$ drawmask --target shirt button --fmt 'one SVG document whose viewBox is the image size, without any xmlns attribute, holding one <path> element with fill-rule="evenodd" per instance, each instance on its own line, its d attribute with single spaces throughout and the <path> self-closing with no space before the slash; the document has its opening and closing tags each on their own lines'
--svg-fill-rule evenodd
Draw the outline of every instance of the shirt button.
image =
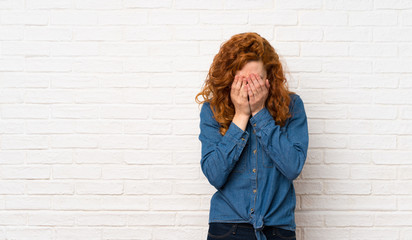
<svg viewBox="0 0 412 240">
<path fill-rule="evenodd" d="M 254 209 L 252 207 L 251 210 L 252 214 L 254 211 Z"/>
<path fill-rule="evenodd" d="M 253 169 L 254 174 L 256 171 L 256 169 Z"/>
<path fill-rule="evenodd" d="M 241 139 L 244 140 L 246 139 L 242 137 Z"/>
<path fill-rule="evenodd" d="M 253 133 L 256 133 L 255 129 L 254 131 L 253 129 Z"/>
<path fill-rule="evenodd" d="M 255 126 L 256 126 L 256 122 L 255 124 L 252 125 Z"/>
<path fill-rule="evenodd" d="M 256 189 L 253 189 L 253 193 L 256 193 Z"/>
<path fill-rule="evenodd" d="M 256 148 L 253 152 L 255 153 L 253 154 L 256 154 L 256 150 L 257 152 Z"/>
</svg>

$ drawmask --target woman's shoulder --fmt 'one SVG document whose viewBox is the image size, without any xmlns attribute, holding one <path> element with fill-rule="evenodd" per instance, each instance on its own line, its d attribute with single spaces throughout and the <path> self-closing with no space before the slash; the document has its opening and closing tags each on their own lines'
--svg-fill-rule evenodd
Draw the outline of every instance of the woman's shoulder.
<svg viewBox="0 0 412 240">
<path fill-rule="evenodd" d="M 295 93 L 291 93 L 293 94 L 290 94 L 291 100 L 289 106 L 289 110 L 292 114 L 293 115 L 298 114 L 298 116 L 301 112 L 305 112 L 304 105 L 303 101 L 299 94 Z"/>
<path fill-rule="evenodd" d="M 212 116 L 213 118 L 213 113 L 212 111 L 210 102 L 204 101 L 206 102 L 203 102 L 201 107 L 200 114 L 201 117 L 210 117 Z"/>
<path fill-rule="evenodd" d="M 299 94 L 295 93 L 292 93 L 290 96 L 291 101 L 290 99 L 289 110 L 291 114 L 292 112 L 292 116 L 300 116 L 302 112 L 305 112 L 305 108 L 303 102 L 303 101 Z"/>
<path fill-rule="evenodd" d="M 289 94 L 291 99 L 291 102 L 299 101 L 303 101 L 302 100 L 299 94 L 298 94 L 294 92 Z"/>
<path fill-rule="evenodd" d="M 205 101 L 205 102 L 202 103 L 201 111 L 210 111 L 211 109 L 211 107 L 210 102 Z"/>
<path fill-rule="evenodd" d="M 296 93 L 290 93 L 290 99 L 291 99 L 290 101 L 289 108 L 292 109 L 296 106 L 294 105 L 298 105 L 304 102 L 302 100 L 300 96 Z"/>
</svg>

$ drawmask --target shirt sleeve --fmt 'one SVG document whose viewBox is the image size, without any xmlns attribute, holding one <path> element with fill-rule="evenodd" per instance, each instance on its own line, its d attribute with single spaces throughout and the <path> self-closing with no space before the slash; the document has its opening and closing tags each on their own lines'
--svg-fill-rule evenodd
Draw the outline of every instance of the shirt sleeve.
<svg viewBox="0 0 412 240">
<path fill-rule="evenodd" d="M 275 124 L 275 121 L 266 107 L 262 109 L 252 117 L 251 116 L 250 121 L 255 130 L 258 140 L 262 144 L 263 149 L 274 163 L 278 170 L 287 178 L 292 181 L 298 177 L 302 170 L 306 159 L 309 140 L 308 134 L 307 117 L 305 111 L 303 102 L 300 96 L 296 95 L 293 101 L 291 112 L 292 116 L 289 120 L 286 131 L 281 131 L 280 126 Z"/>
<path fill-rule="evenodd" d="M 202 147 L 201 154 L 201 167 L 202 171 L 210 183 L 212 185 L 217 189 L 221 188 L 225 184 L 228 177 L 239 158 L 249 138 L 249 132 L 244 131 L 231 121 L 229 127 L 224 136 L 221 135 L 219 131 L 220 125 L 213 117 L 213 113 L 210 107 L 210 102 L 205 102 L 202 106 L 200 114 L 200 133 L 198 138 L 201 142 Z"/>
</svg>

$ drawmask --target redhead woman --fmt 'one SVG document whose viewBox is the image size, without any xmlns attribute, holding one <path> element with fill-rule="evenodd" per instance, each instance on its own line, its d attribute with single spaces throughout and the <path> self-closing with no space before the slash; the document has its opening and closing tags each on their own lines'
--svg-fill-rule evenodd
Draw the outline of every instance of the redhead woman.
<svg viewBox="0 0 412 240">
<path fill-rule="evenodd" d="M 237 34 L 221 45 L 220 49 L 214 59 L 201 92 L 196 95 L 196 101 L 202 105 L 200 115 L 201 166 L 202 171 L 209 183 L 217 189 L 210 201 L 208 240 L 219 239 L 263 240 L 280 239 L 296 239 L 295 209 L 296 199 L 293 182 L 300 174 L 306 161 L 308 145 L 308 132 L 307 119 L 303 102 L 300 96 L 288 90 L 287 84 L 279 57 L 275 50 L 266 39 L 253 32 Z M 204 101 L 197 99 L 201 95 Z"/>
</svg>

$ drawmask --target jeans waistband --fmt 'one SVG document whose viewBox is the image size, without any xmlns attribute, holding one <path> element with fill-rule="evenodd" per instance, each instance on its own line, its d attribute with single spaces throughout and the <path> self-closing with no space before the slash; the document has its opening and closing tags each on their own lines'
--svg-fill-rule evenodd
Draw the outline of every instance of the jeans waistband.
<svg viewBox="0 0 412 240">
<path fill-rule="evenodd" d="M 254 229 L 253 225 L 249 223 L 237 223 L 238 227 L 242 227 Z M 275 228 L 274 226 L 264 226 L 264 229 Z"/>
<path fill-rule="evenodd" d="M 252 224 L 246 223 L 237 223 L 238 226 L 248 228 L 252 228 L 253 229 L 254 228 Z"/>
<path fill-rule="evenodd" d="M 238 228 L 239 227 L 242 227 L 254 229 L 253 225 L 249 223 L 237 223 Z M 267 229 L 265 230 L 272 229 L 277 229 L 277 227 L 273 226 L 271 226 L 265 225 L 263 229 Z"/>
</svg>

